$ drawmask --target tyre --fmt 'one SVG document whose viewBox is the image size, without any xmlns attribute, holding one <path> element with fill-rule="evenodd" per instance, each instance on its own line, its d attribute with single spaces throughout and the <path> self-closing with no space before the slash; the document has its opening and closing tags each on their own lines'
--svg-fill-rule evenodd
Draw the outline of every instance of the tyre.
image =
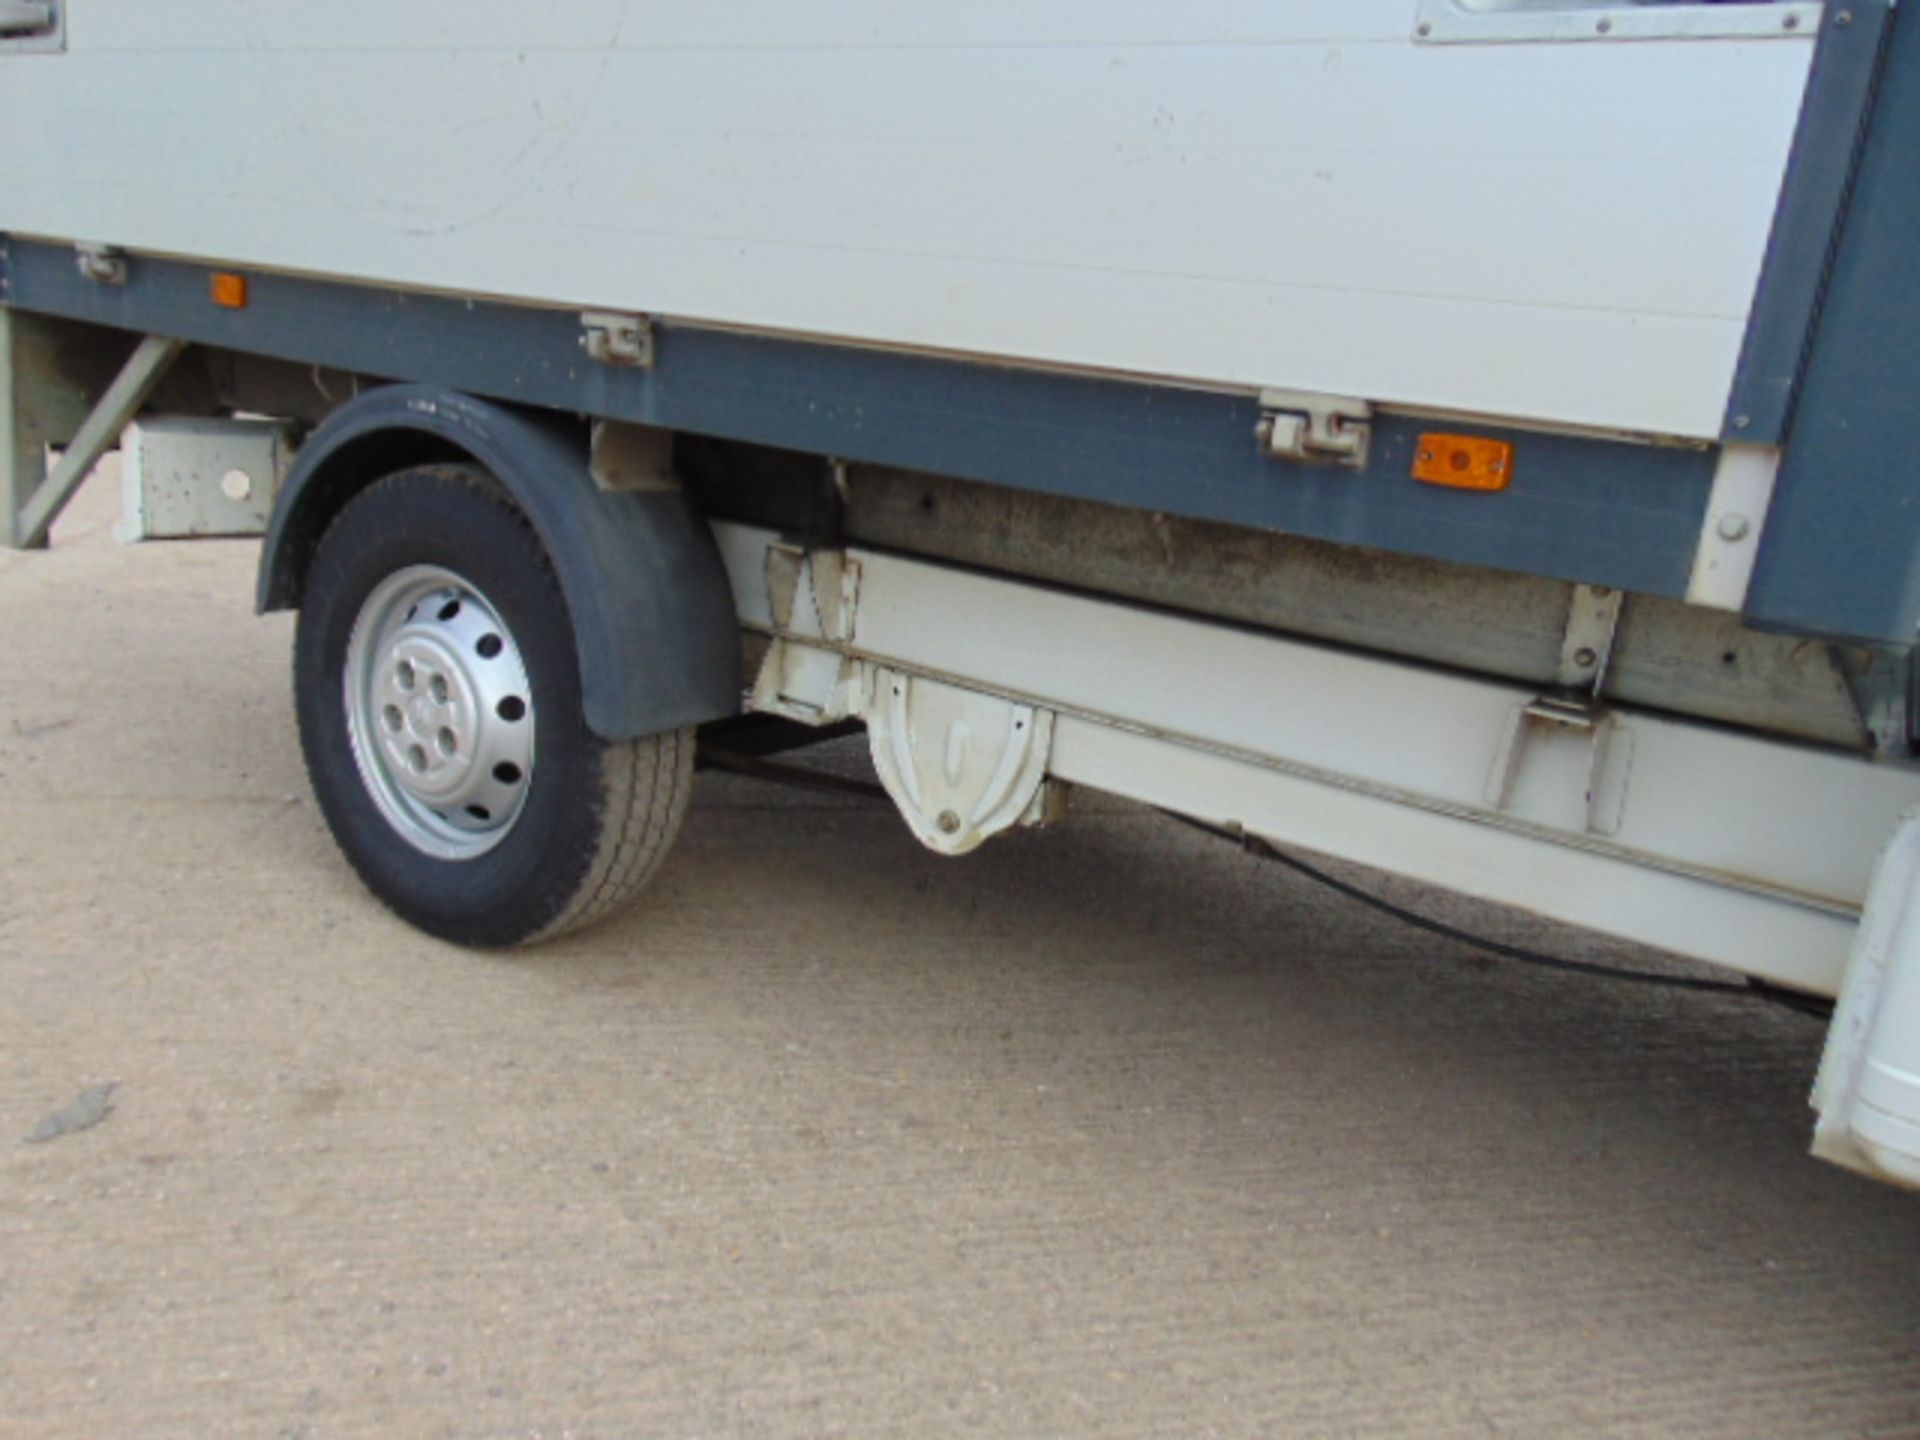
<svg viewBox="0 0 1920 1440">
<path fill-rule="evenodd" d="M 447 465 L 408 470 L 375 483 L 345 506 L 324 534 L 307 574 L 295 641 L 295 702 L 304 757 L 316 797 L 338 846 L 369 889 L 406 920 L 432 935 L 467 946 L 504 947 L 550 938 L 603 918 L 631 900 L 657 868 L 679 829 L 691 783 L 695 738 L 691 729 L 617 743 L 601 740 L 584 723 L 575 636 L 556 574 L 530 523 L 484 469 Z"/>
</svg>

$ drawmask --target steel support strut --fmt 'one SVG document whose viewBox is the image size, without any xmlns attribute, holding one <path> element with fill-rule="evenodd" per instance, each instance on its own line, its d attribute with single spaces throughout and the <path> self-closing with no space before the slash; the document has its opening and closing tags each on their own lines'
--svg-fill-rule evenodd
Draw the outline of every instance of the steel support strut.
<svg viewBox="0 0 1920 1440">
<path fill-rule="evenodd" d="M 116 445 L 124 428 L 135 416 L 186 345 L 182 340 L 151 336 L 142 339 L 122 369 L 77 427 L 51 474 L 43 478 L 45 445 L 57 437 L 47 432 L 45 418 L 36 416 L 32 394 L 36 376 L 16 372 L 14 338 L 9 330 L 5 368 L 9 391 L 0 407 L 9 413 L 0 422 L 7 442 L 0 460 L 6 468 L 4 491 L 8 506 L 8 543 L 15 548 L 44 547 L 54 521 L 98 462 Z"/>
</svg>

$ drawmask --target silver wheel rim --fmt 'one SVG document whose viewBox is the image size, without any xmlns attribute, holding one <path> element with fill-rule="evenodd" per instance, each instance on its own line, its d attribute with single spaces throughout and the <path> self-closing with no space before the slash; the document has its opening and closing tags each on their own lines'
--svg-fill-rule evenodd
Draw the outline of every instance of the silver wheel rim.
<svg viewBox="0 0 1920 1440">
<path fill-rule="evenodd" d="M 418 566 L 396 572 L 374 589 L 362 606 L 350 637 L 344 671 L 344 695 L 353 752 L 364 785 L 386 820 L 407 843 L 436 859 L 471 860 L 504 842 L 524 811 L 534 767 L 535 713 L 527 669 L 514 637 L 488 599 L 462 577 L 440 567 Z"/>
</svg>

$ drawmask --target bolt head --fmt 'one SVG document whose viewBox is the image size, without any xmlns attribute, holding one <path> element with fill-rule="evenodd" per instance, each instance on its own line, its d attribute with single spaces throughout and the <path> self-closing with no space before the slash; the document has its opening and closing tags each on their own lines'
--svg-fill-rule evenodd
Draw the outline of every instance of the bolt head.
<svg viewBox="0 0 1920 1440">
<path fill-rule="evenodd" d="M 1598 662 L 1598 653 L 1590 647 L 1583 647 L 1576 651 L 1574 658 L 1576 663 L 1583 668 L 1593 667 Z"/>
<path fill-rule="evenodd" d="M 958 833 L 962 826 L 961 818 L 952 810 L 944 810 L 937 818 L 936 825 L 941 833 L 950 836 Z"/>
<path fill-rule="evenodd" d="M 1716 527 L 1719 537 L 1729 543 L 1738 542 L 1745 539 L 1751 532 L 1751 523 L 1746 516 L 1739 514 L 1728 514 L 1721 517 Z"/>
</svg>

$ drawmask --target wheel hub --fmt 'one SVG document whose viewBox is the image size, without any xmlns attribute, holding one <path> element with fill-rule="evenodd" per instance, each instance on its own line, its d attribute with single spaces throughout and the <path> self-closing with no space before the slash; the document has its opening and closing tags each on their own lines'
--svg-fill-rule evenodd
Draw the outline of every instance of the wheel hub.
<svg viewBox="0 0 1920 1440">
<path fill-rule="evenodd" d="M 346 700 L 355 755 L 368 790 L 388 822 L 415 847 L 440 858 L 467 859 L 485 853 L 505 838 L 523 809 L 535 757 L 531 687 L 518 646 L 491 601 L 461 577 L 439 567 L 411 567 L 388 578 L 367 597 L 350 638 L 345 677 Z"/>
</svg>

